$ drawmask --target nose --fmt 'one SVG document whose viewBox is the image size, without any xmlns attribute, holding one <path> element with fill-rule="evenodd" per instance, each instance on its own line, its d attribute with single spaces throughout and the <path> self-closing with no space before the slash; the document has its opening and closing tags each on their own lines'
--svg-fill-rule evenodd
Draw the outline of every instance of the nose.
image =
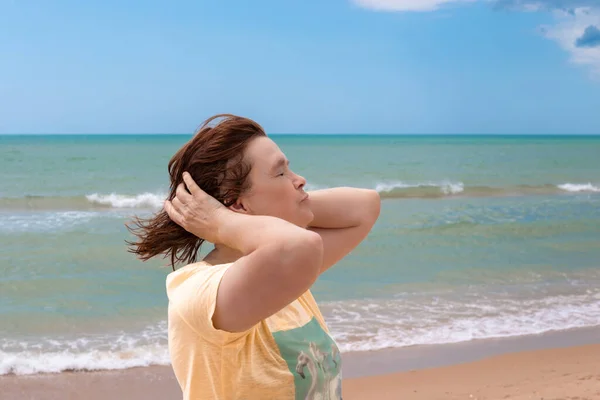
<svg viewBox="0 0 600 400">
<path fill-rule="evenodd" d="M 303 189 L 306 184 L 306 179 L 302 176 L 295 174 L 294 173 L 295 177 L 294 182 L 294 187 L 295 185 L 296 189 Z"/>
</svg>

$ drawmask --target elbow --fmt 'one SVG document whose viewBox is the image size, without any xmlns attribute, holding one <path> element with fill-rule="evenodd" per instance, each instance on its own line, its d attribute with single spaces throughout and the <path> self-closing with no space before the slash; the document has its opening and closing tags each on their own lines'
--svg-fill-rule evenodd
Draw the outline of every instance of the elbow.
<svg viewBox="0 0 600 400">
<path fill-rule="evenodd" d="M 295 250 L 297 259 L 306 273 L 307 279 L 310 279 L 310 284 L 312 285 L 319 275 L 321 271 L 321 267 L 323 262 L 324 250 L 323 242 L 321 236 L 316 232 L 305 230 L 302 235 L 302 237 L 298 244 L 297 248 Z"/>
<path fill-rule="evenodd" d="M 317 279 L 321 271 L 324 251 L 322 238 L 318 233 L 303 229 L 293 241 L 289 241 L 283 246 L 281 254 L 285 261 L 283 263 L 286 269 L 286 275 L 295 280 L 308 290 Z"/>
<path fill-rule="evenodd" d="M 303 244 L 302 245 L 304 249 L 303 251 L 304 257 L 308 257 L 305 262 L 310 265 L 313 270 L 316 271 L 316 275 L 320 271 L 323 260 L 324 252 L 324 247 L 322 237 L 318 233 L 308 230 L 305 231 L 306 236 L 303 240 Z"/>
<path fill-rule="evenodd" d="M 367 223 L 374 224 L 379 217 L 381 209 L 381 198 L 379 193 L 375 190 L 366 190 L 365 193 L 366 199 L 365 204 L 366 204 L 364 217 Z"/>
</svg>

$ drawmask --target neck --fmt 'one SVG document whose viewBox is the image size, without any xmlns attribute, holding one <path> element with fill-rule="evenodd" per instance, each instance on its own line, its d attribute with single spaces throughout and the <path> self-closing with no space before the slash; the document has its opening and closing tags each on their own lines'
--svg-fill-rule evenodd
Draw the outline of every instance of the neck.
<svg viewBox="0 0 600 400">
<path fill-rule="evenodd" d="M 243 256 L 243 253 L 233 248 L 227 246 L 223 244 L 216 244 L 214 248 L 203 260 L 213 265 L 220 264 L 225 264 L 234 262 Z"/>
</svg>

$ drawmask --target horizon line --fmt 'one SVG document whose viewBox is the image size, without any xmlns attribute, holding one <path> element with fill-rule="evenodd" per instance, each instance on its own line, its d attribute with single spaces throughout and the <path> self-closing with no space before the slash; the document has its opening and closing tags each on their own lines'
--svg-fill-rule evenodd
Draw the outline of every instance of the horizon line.
<svg viewBox="0 0 600 400">
<path fill-rule="evenodd" d="M 267 133 L 268 136 L 600 136 L 600 133 Z M 196 132 L 192 133 L 0 133 L 0 136 L 194 136 Z"/>
</svg>

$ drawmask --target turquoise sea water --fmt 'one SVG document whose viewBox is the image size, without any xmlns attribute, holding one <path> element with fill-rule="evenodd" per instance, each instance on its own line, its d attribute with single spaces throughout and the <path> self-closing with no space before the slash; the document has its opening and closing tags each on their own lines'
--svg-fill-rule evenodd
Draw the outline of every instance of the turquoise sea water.
<svg viewBox="0 0 600 400">
<path fill-rule="evenodd" d="M 600 136 L 353 136 L 285 135 L 273 137 L 291 161 L 292 168 L 307 178 L 309 189 L 346 185 L 378 189 L 383 198 L 381 217 L 366 242 L 320 279 L 313 289 L 341 350 L 362 350 L 530 334 L 600 324 Z M 167 364 L 165 278 L 170 269 L 162 259 L 142 263 L 126 252 L 127 231 L 124 224 L 134 215 L 148 215 L 161 206 L 168 187 L 166 164 L 174 152 L 190 137 L 177 135 L 0 136 L 0 374 L 75 369 L 110 369 L 152 364 Z"/>
</svg>

